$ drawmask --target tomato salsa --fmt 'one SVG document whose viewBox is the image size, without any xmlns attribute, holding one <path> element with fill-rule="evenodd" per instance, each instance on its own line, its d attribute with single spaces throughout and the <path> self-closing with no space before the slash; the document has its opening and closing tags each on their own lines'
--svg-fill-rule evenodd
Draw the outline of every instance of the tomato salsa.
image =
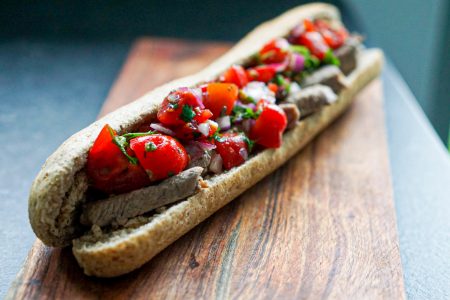
<svg viewBox="0 0 450 300">
<path fill-rule="evenodd" d="M 107 194 L 120 194 L 147 186 L 179 173 L 188 168 L 190 163 L 199 155 L 198 150 L 212 153 L 212 158 L 208 173 L 213 174 L 229 170 L 242 164 L 253 154 L 267 148 L 277 148 L 281 146 L 288 122 L 286 114 L 278 104 L 287 98 L 290 92 L 301 89 L 302 80 L 323 65 L 340 63 L 333 51 L 344 44 L 349 34 L 342 26 L 333 26 L 326 20 L 311 20 L 307 19 L 291 30 L 287 36 L 269 41 L 244 64 L 231 66 L 214 81 L 205 83 L 194 87 L 182 87 L 172 91 L 165 97 L 154 121 L 141 132 L 118 135 L 109 125 L 105 125 L 98 136 L 88 154 L 86 171 L 91 185 L 94 189 Z"/>
</svg>

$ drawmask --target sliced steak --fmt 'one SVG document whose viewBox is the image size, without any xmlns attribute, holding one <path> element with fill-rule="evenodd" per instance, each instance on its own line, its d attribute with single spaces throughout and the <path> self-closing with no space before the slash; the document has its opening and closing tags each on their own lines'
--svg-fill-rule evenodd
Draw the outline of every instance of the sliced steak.
<svg viewBox="0 0 450 300">
<path fill-rule="evenodd" d="M 203 168 L 199 167 L 195 167 L 186 170 L 175 176 L 169 178 L 156 185 L 147 187 L 124 194 L 113 196 L 107 199 L 97 201 L 86 204 L 80 218 L 80 222 L 85 225 L 93 225 L 104 226 L 114 223 L 112 222 L 122 223 L 128 219 L 141 215 L 154 209 L 183 199 L 192 195 L 196 192 Z"/>
<path fill-rule="evenodd" d="M 300 112 L 296 104 L 292 103 L 282 103 L 279 105 L 281 109 L 282 108 L 285 113 L 287 117 L 287 129 L 291 129 L 295 127 L 297 123 L 297 122 L 300 118 Z"/>
<path fill-rule="evenodd" d="M 203 153 L 195 157 L 196 156 L 191 156 L 191 160 L 188 166 L 188 168 L 198 167 L 202 167 L 204 170 L 203 174 L 204 173 L 206 173 L 208 169 L 211 159 L 212 156 L 215 151 L 213 150 L 203 150 Z"/>
<path fill-rule="evenodd" d="M 334 51 L 335 56 L 340 60 L 340 70 L 346 75 L 350 74 L 357 66 L 357 52 L 359 45 L 360 47 L 361 39 L 359 36 L 352 36 L 346 41 L 344 45 Z"/>
<path fill-rule="evenodd" d="M 307 87 L 291 95 L 287 98 L 287 102 L 295 104 L 300 112 L 300 116 L 303 118 L 321 109 L 325 105 L 331 104 L 337 100 L 337 95 L 332 91 L 330 87 L 318 84 L 310 87 Z"/>
<path fill-rule="evenodd" d="M 303 81 L 303 86 L 310 86 L 318 84 L 322 84 L 328 86 L 337 94 L 344 88 L 347 87 L 346 79 L 344 75 L 338 67 L 334 65 L 328 65 L 321 68 L 314 72 Z"/>
</svg>

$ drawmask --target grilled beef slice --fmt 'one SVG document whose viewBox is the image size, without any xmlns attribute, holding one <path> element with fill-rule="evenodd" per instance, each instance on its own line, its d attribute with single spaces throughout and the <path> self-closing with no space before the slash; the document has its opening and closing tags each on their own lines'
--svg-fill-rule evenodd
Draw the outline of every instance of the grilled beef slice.
<svg viewBox="0 0 450 300">
<path fill-rule="evenodd" d="M 325 105 L 331 104 L 337 100 L 337 95 L 332 91 L 330 87 L 318 84 L 316 85 L 304 88 L 294 94 L 290 95 L 285 103 L 292 103 L 296 105 L 300 112 L 300 116 L 303 118 L 319 110 Z"/>
<path fill-rule="evenodd" d="M 113 196 L 106 199 L 94 201 L 86 204 L 80 218 L 80 222 L 85 225 L 91 225 L 106 226 L 114 222 L 121 223 L 129 218 L 132 218 L 141 215 L 154 209 L 183 199 L 192 195 L 196 192 L 203 168 L 199 167 L 193 167 L 165 180 L 158 184 L 150 186 L 124 194 Z"/>
</svg>

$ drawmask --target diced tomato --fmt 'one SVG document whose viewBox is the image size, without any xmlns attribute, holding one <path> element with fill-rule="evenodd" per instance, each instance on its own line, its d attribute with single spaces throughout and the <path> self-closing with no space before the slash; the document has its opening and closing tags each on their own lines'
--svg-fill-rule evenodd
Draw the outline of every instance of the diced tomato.
<svg viewBox="0 0 450 300">
<path fill-rule="evenodd" d="M 273 78 L 277 72 L 277 68 L 275 66 L 271 65 L 263 65 L 259 66 L 255 66 L 257 67 L 247 69 L 247 74 L 251 81 L 256 81 L 267 82 L 273 79 Z"/>
<path fill-rule="evenodd" d="M 211 118 L 213 115 L 213 113 L 208 109 L 203 109 L 203 110 L 198 107 L 197 106 L 194 110 L 195 114 L 196 114 L 194 118 L 193 119 L 199 124 L 204 122 Z"/>
<path fill-rule="evenodd" d="M 177 126 L 173 129 L 175 133 L 177 138 L 184 141 L 194 140 L 195 138 L 200 136 L 200 132 L 199 134 L 198 131 L 197 125 L 191 122 L 187 122 L 189 123 L 185 123 L 182 125 Z"/>
<path fill-rule="evenodd" d="M 207 85 L 207 92 L 206 96 L 204 100 L 204 104 L 213 114 L 214 118 L 220 117 L 223 112 L 227 115 L 230 115 L 235 103 L 238 98 L 238 94 L 239 90 L 237 85 L 230 83 L 211 83 Z"/>
<path fill-rule="evenodd" d="M 259 56 L 262 62 L 265 64 L 280 63 L 286 60 L 288 53 L 289 44 L 287 40 L 283 38 L 278 38 L 271 41 L 265 45 L 263 47 L 259 52 Z"/>
<path fill-rule="evenodd" d="M 317 29 L 317 30 L 322 36 L 328 45 L 329 46 L 333 49 L 337 49 L 343 45 L 348 36 L 348 32 L 342 27 L 339 29 L 333 29 L 326 21 L 318 19 L 314 23 Z"/>
<path fill-rule="evenodd" d="M 115 131 L 108 125 L 105 125 L 98 136 L 88 154 L 86 169 L 88 177 L 94 188 L 108 194 L 118 194 L 128 192 L 149 185 L 150 181 L 143 168 L 139 165 L 132 164 L 113 141 L 113 137 L 117 135 Z M 132 151 L 128 149 L 128 154 L 133 155 Z"/>
<path fill-rule="evenodd" d="M 269 83 L 268 82 L 267 87 L 276 94 L 278 90 L 278 86 L 274 83 Z"/>
<path fill-rule="evenodd" d="M 326 52 L 330 49 L 328 45 L 322 36 L 319 32 L 306 32 L 301 35 L 300 35 L 298 43 L 307 47 L 311 52 L 314 55 L 321 60 L 325 57 Z"/>
<path fill-rule="evenodd" d="M 233 65 L 220 77 L 220 81 L 226 83 L 232 83 L 236 84 L 239 88 L 243 88 L 248 82 L 249 81 L 246 73 L 244 68 L 241 66 L 237 65 Z"/>
<path fill-rule="evenodd" d="M 279 106 L 260 101 L 257 106 L 261 113 L 253 126 L 250 130 L 249 137 L 253 140 L 258 144 L 263 146 L 267 148 L 277 148 L 281 146 L 282 140 L 282 135 L 287 125 L 287 118 L 285 113 Z"/>
<path fill-rule="evenodd" d="M 245 141 L 245 137 L 243 134 L 233 133 L 226 133 L 220 137 L 216 143 L 216 149 L 223 161 L 223 167 L 227 170 L 240 165 L 244 163 L 248 158 L 248 146 Z"/>
<path fill-rule="evenodd" d="M 169 136 L 158 134 L 145 136 L 135 138 L 130 141 L 130 147 L 135 153 L 140 163 L 146 171 L 151 181 L 161 180 L 179 173 L 185 169 L 188 163 L 189 159 L 185 149 L 177 140 Z"/>
<path fill-rule="evenodd" d="M 309 19 L 305 19 L 303 22 L 303 24 L 305 31 L 309 32 L 313 32 L 316 31 L 316 28 L 314 23 Z"/>
<path fill-rule="evenodd" d="M 160 122 L 165 125 L 181 125 L 185 123 L 189 118 L 192 119 L 195 115 L 190 113 L 195 107 L 199 107 L 203 110 L 203 104 L 200 98 L 199 100 L 200 95 L 196 95 L 192 89 L 183 88 L 171 92 L 163 101 L 160 109 L 158 112 L 157 117 Z"/>
<path fill-rule="evenodd" d="M 213 121 L 209 120 L 208 122 L 210 127 L 209 136 L 213 136 L 218 130 L 219 128 L 218 123 L 217 123 Z"/>
</svg>

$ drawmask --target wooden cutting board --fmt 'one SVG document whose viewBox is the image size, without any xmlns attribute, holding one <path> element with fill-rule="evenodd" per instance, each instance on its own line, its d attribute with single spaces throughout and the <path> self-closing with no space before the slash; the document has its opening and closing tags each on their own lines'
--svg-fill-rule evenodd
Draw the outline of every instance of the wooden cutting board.
<svg viewBox="0 0 450 300">
<path fill-rule="evenodd" d="M 6 298 L 63 298 L 68 299 L 129 298 L 184 299 L 188 298 L 221 299 L 235 298 L 250 299 L 262 298 L 303 299 L 307 298 L 374 299 L 401 299 L 405 297 L 385 132 L 381 83 L 378 79 L 359 94 L 354 105 L 306 148 L 287 163 L 169 247 L 139 270 L 119 278 L 111 279 L 90 278 L 84 275 L 68 249 L 52 249 L 36 241 Z M 170 79 L 195 72 L 227 50 L 230 45 L 147 38 L 140 40 L 135 44 L 101 111 L 102 115 L 142 95 L 145 91 Z"/>
</svg>

